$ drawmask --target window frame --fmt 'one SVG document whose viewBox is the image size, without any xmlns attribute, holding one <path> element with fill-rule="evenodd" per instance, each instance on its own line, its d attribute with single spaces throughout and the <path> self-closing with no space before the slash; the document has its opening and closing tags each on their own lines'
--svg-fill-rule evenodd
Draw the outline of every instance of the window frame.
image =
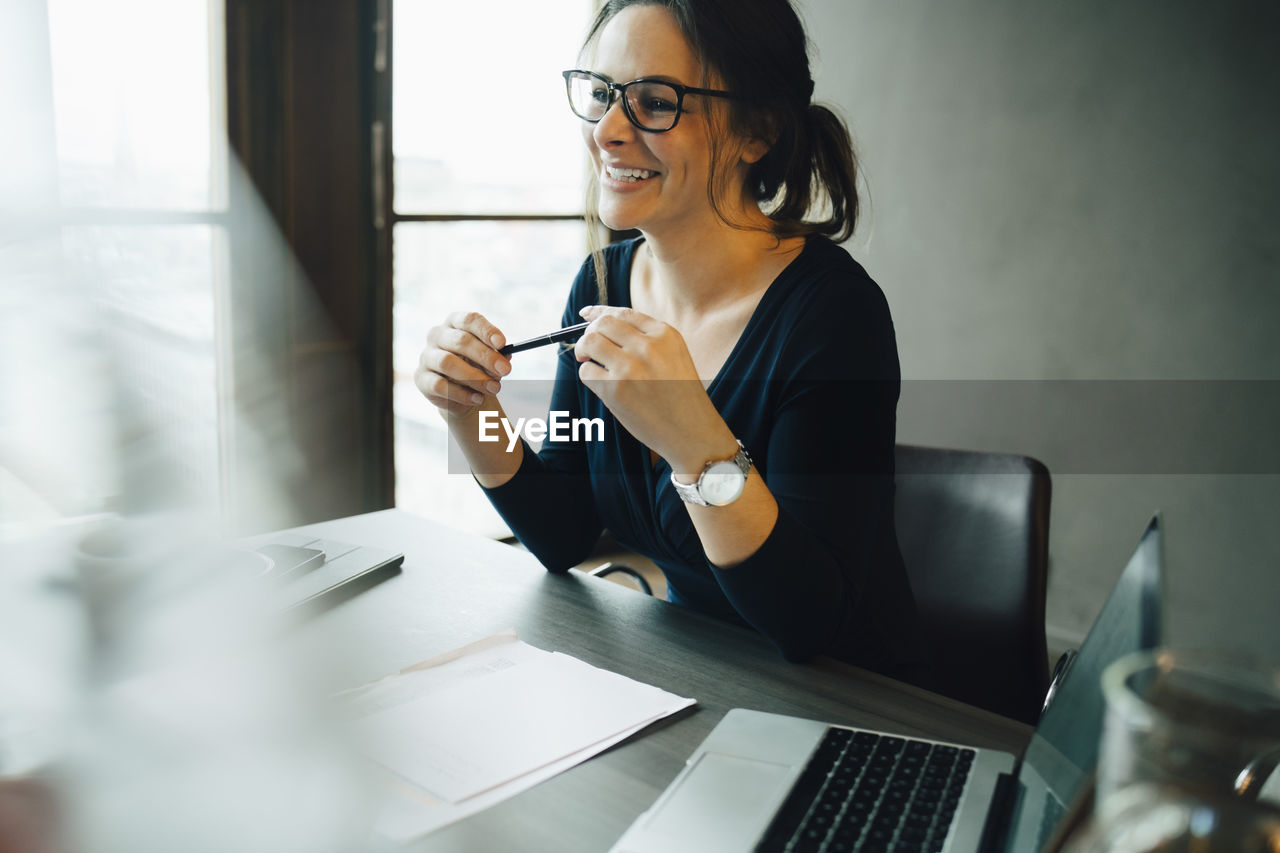
<svg viewBox="0 0 1280 853">
<path fill-rule="evenodd" d="M 584 230 L 591 227 L 585 212 L 585 197 L 581 201 L 579 210 L 572 212 L 461 212 L 414 210 L 398 211 L 395 204 L 394 171 L 394 119 L 392 107 L 393 78 L 391 57 L 395 35 L 392 9 L 394 0 L 375 0 L 377 17 L 374 60 L 376 80 L 375 115 L 371 137 L 377 144 L 375 159 L 373 195 L 377 206 L 377 220 L 383 224 L 379 234 L 378 255 L 378 272 L 379 290 L 394 300 L 394 241 L 396 227 L 402 225 L 441 225 L 478 222 L 507 223 L 542 223 L 575 222 L 582 223 Z M 484 527 L 484 532 L 499 538 L 508 537 L 511 533 L 502 525 L 492 528 Z M 394 422 L 395 414 L 392 409 L 390 415 Z"/>
</svg>

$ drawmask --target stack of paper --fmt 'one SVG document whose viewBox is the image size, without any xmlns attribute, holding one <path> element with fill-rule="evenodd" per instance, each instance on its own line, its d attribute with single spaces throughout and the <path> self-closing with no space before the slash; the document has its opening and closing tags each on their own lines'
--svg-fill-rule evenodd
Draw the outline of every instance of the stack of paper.
<svg viewBox="0 0 1280 853">
<path fill-rule="evenodd" d="M 399 777 L 398 791 L 379 821 L 378 831 L 394 839 L 407 840 L 488 807 L 583 761 L 659 719 L 691 705 L 694 701 L 589 665 L 571 656 L 541 650 L 519 641 L 512 630 L 416 666 L 351 694 L 357 734 L 367 754 Z"/>
</svg>

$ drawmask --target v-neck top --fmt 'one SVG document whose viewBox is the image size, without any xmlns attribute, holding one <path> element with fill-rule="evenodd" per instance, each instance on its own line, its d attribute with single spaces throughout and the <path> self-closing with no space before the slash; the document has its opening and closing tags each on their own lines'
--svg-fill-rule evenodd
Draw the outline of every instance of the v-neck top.
<svg viewBox="0 0 1280 853">
<path fill-rule="evenodd" d="M 709 563 L 685 506 L 670 484 L 671 468 L 631 435 L 579 379 L 572 350 L 561 353 L 549 409 L 569 419 L 599 419 L 604 425 L 602 441 L 597 431 L 581 430 L 576 440 L 545 441 L 536 455 L 526 443 L 521 467 L 508 483 L 485 492 L 521 542 L 551 571 L 562 572 L 584 560 L 605 528 L 622 544 L 656 562 L 666 574 L 669 601 L 757 628 L 789 659 L 802 660 L 824 652 L 885 673 L 918 681 L 923 672 L 915 605 L 894 532 L 893 509 L 894 440 L 900 374 L 893 326 L 885 296 L 859 263 L 829 239 L 811 235 L 802 250 L 767 288 L 732 350 L 706 390 L 715 407 L 746 450 L 779 506 L 774 529 L 753 556 L 727 569 Z M 630 272 L 641 237 L 604 249 L 610 305 L 631 307 Z M 588 259 L 575 279 L 562 319 L 563 326 L 580 322 L 579 309 L 599 302 L 593 263 Z"/>
</svg>

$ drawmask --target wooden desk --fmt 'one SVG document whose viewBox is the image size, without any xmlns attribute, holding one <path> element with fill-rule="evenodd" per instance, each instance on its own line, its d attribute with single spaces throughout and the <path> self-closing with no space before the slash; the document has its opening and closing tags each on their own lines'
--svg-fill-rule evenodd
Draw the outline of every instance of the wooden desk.
<svg viewBox="0 0 1280 853">
<path fill-rule="evenodd" d="M 698 700 L 695 709 L 643 731 L 638 737 L 487 811 L 425 837 L 407 849 L 429 851 L 605 851 L 678 773 L 688 755 L 730 708 L 745 707 L 1019 752 L 1030 737 L 1029 727 L 830 659 L 799 666 L 785 662 L 763 636 L 578 572 L 563 576 L 547 573 L 530 554 L 500 543 L 464 534 L 394 509 L 302 528 L 339 540 L 401 550 L 406 556 L 402 573 L 320 615 L 310 625 L 330 638 L 340 637 L 342 653 L 332 660 L 334 679 L 351 687 L 512 626 L 524 641 L 545 649 L 565 652 L 593 664 Z"/>
</svg>

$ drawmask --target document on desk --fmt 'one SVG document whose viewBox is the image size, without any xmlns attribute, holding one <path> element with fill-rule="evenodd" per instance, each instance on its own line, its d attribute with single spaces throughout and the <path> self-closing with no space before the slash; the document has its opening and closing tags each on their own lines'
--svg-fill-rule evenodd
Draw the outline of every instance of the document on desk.
<svg viewBox="0 0 1280 853">
<path fill-rule="evenodd" d="M 695 701 L 593 666 L 565 654 L 545 651 L 521 642 L 514 632 L 504 632 L 349 693 L 356 735 L 368 755 L 398 777 L 391 787 L 398 791 L 379 822 L 380 833 L 405 841 L 492 805 L 589 758 L 657 720 L 691 705 Z"/>
</svg>

